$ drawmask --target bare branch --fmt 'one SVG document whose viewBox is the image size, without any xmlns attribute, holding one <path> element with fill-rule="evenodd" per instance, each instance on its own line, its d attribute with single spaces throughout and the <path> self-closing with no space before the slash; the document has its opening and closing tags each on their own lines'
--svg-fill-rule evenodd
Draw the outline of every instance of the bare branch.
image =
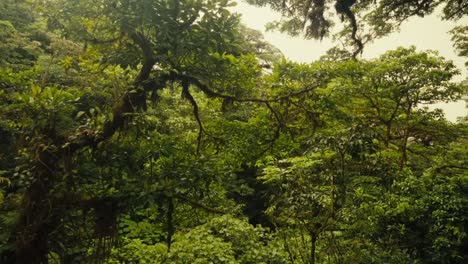
<svg viewBox="0 0 468 264">
<path fill-rule="evenodd" d="M 199 128 L 199 132 L 197 140 L 197 154 L 199 154 L 201 143 L 202 137 L 204 130 L 201 120 L 199 116 L 199 108 L 196 101 L 190 93 L 189 88 L 190 82 L 189 84 L 188 80 L 184 79 L 183 81 L 182 79 L 182 94 L 191 104 L 193 108 L 193 113 L 198 124 Z"/>
<path fill-rule="evenodd" d="M 190 204 L 194 207 L 199 208 L 211 213 L 221 214 L 225 214 L 228 213 L 224 211 L 219 209 L 213 208 L 210 207 L 196 201 L 190 199 L 184 196 L 180 195 L 175 195 L 175 198 L 179 199 Z"/>
<path fill-rule="evenodd" d="M 232 100 L 232 101 L 243 102 L 266 103 L 270 103 L 282 101 L 291 97 L 302 95 L 312 91 L 316 89 L 320 85 L 312 85 L 302 90 L 296 92 L 292 92 L 286 95 L 270 99 L 248 98 L 239 98 L 234 96 L 228 95 L 223 94 L 212 90 L 198 79 L 194 77 L 186 75 L 174 73 L 174 78 L 182 81 L 187 80 L 191 84 L 196 86 L 204 93 L 209 97 L 213 97 Z"/>
</svg>

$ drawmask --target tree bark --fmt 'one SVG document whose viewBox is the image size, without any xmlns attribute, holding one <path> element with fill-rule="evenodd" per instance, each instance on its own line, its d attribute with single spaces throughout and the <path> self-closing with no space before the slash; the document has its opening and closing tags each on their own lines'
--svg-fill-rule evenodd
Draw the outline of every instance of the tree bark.
<svg viewBox="0 0 468 264">
<path fill-rule="evenodd" d="M 48 243 L 51 224 L 49 219 L 52 219 L 53 207 L 50 197 L 50 190 L 53 185 L 55 178 L 55 173 L 57 166 L 57 161 L 52 152 L 48 150 L 41 150 L 36 157 L 36 167 L 34 180 L 24 194 L 22 210 L 16 229 L 15 240 L 16 238 L 16 258 L 15 263 L 20 264 L 37 264 L 48 263 L 48 256 L 49 250 Z"/>
<path fill-rule="evenodd" d="M 167 221 L 167 232 L 168 232 L 166 241 L 167 243 L 168 251 L 169 253 L 170 249 L 172 241 L 172 237 L 175 231 L 173 221 L 174 206 L 173 197 L 168 197 L 168 202 Z"/>
<path fill-rule="evenodd" d="M 316 247 L 317 235 L 316 233 L 312 232 L 310 233 L 311 239 L 311 243 L 310 260 L 309 264 L 315 264 Z"/>
</svg>

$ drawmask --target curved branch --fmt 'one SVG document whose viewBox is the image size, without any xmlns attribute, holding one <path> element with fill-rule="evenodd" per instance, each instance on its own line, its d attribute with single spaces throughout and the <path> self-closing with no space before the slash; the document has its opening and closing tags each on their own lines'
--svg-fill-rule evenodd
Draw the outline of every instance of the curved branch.
<svg viewBox="0 0 468 264">
<path fill-rule="evenodd" d="M 364 47 L 363 43 L 357 36 L 358 25 L 354 14 L 350 9 L 352 5 L 357 1 L 355 0 L 337 0 L 335 7 L 338 14 L 344 14 L 350 21 L 350 22 L 352 29 L 351 38 L 355 43 L 357 46 L 357 50 L 354 51 L 352 55 L 354 59 L 355 58 L 363 51 Z"/>
<path fill-rule="evenodd" d="M 291 97 L 300 95 L 305 94 L 316 89 L 319 85 L 314 85 L 305 89 L 282 96 L 271 99 L 247 98 L 239 98 L 229 95 L 222 94 L 212 90 L 198 79 L 194 77 L 176 73 L 172 73 L 173 78 L 179 80 L 182 82 L 183 91 L 182 92 L 184 97 L 189 100 L 193 107 L 193 111 L 196 119 L 200 128 L 199 133 L 198 140 L 197 153 L 199 153 L 200 146 L 202 135 L 205 132 L 202 125 L 199 115 L 198 105 L 192 96 L 189 91 L 189 85 L 192 84 L 196 86 L 204 93 L 208 96 L 217 98 L 226 99 L 233 101 L 242 102 L 247 102 L 260 103 L 265 105 L 270 111 L 272 113 L 278 124 L 274 132 L 273 138 L 269 142 L 269 146 L 264 150 L 260 153 L 262 154 L 271 149 L 278 138 L 279 138 L 282 127 L 283 126 L 280 118 L 278 114 L 272 107 L 270 103 L 282 101 Z"/>
<path fill-rule="evenodd" d="M 189 84 L 188 80 L 184 79 L 183 81 L 182 79 L 182 94 L 191 104 L 193 108 L 193 113 L 198 124 L 199 128 L 199 132 L 197 140 L 197 154 L 199 154 L 201 143 L 202 137 L 204 130 L 201 120 L 199 116 L 199 108 L 196 101 L 190 93 L 189 91 L 189 87 L 190 83 Z"/>
<path fill-rule="evenodd" d="M 352 54 L 354 58 L 362 52 L 364 48 L 364 46 L 362 42 L 357 36 L 357 30 L 358 28 L 356 20 L 354 14 L 348 9 L 345 13 L 350 20 L 352 28 L 352 32 L 351 37 L 357 46 L 358 48 Z"/>
<path fill-rule="evenodd" d="M 320 85 L 312 85 L 302 90 L 296 92 L 292 92 L 286 95 L 270 99 L 248 98 L 240 98 L 233 96 L 224 94 L 211 90 L 208 86 L 204 84 L 198 79 L 194 77 L 182 74 L 174 73 L 173 75 L 175 79 L 183 81 L 185 80 L 192 84 L 196 86 L 204 93 L 208 96 L 211 97 L 226 99 L 239 102 L 246 102 L 265 103 L 269 103 L 282 101 L 291 97 L 300 95 L 305 94 L 312 91 L 316 89 Z"/>
<path fill-rule="evenodd" d="M 145 35 L 140 32 L 132 32 L 129 36 L 138 46 L 141 50 L 143 58 L 142 59 L 142 67 L 136 79 L 135 80 L 135 84 L 138 85 L 149 78 L 150 73 L 156 61 L 155 61 L 151 43 L 146 37 Z"/>
<path fill-rule="evenodd" d="M 280 133 L 283 126 L 283 125 L 280 118 L 278 114 L 273 108 L 270 104 L 271 103 L 266 102 L 265 104 L 267 108 L 268 108 L 275 118 L 277 120 L 278 124 L 274 132 L 273 138 L 267 141 L 267 142 L 270 141 L 268 147 L 262 151 L 261 150 L 260 155 L 262 155 L 268 151 L 268 150 L 272 149 L 274 144 L 279 137 L 280 137 Z"/>
</svg>

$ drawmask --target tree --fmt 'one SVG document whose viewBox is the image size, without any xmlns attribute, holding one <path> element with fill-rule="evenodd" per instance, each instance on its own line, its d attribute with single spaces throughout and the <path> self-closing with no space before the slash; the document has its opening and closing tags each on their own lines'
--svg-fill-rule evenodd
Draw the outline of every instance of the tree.
<svg viewBox="0 0 468 264">
<path fill-rule="evenodd" d="M 308 100 L 297 101 L 290 97 L 290 105 L 281 108 L 282 126 L 288 129 L 289 142 L 299 142 L 303 144 L 289 145 L 288 150 L 272 155 L 259 165 L 265 166 L 261 179 L 269 186 L 270 202 L 267 212 L 284 235 L 285 243 L 293 245 L 288 251 L 291 258 L 302 263 L 314 263 L 324 261 L 333 261 L 338 263 L 376 261 L 380 263 L 394 263 L 410 259 L 429 260 L 422 253 L 429 249 L 416 249 L 410 253 L 412 246 L 393 246 L 399 243 L 389 238 L 390 244 L 381 243 L 378 238 L 390 225 L 398 223 L 397 219 L 385 220 L 379 216 L 397 205 L 382 206 L 394 198 L 415 201 L 420 198 L 408 198 L 409 193 L 423 193 L 424 191 L 406 193 L 401 185 L 412 177 L 422 177 L 444 147 L 461 136 L 457 128 L 447 123 L 437 110 L 432 112 L 420 107 L 426 103 L 431 103 L 441 100 L 457 100 L 463 93 L 463 85 L 449 82 L 458 72 L 451 63 L 430 52 L 417 52 L 413 47 L 408 49 L 401 48 L 386 53 L 378 59 L 369 61 L 345 61 L 338 63 L 326 61 L 316 63 L 313 74 L 307 75 L 307 66 L 293 64 L 277 66 L 284 87 L 307 82 L 320 72 L 322 80 L 329 80 L 309 94 Z M 428 240 L 420 239 L 416 235 L 411 240 L 421 244 L 434 242 L 433 237 Z M 434 219 L 415 208 L 414 215 L 426 215 L 424 219 Z M 372 254 L 367 252 L 371 247 L 379 253 Z M 459 190 L 449 195 L 455 199 Z M 315 117 L 307 123 L 305 116 Z M 287 117 L 285 109 L 295 117 Z M 349 244 L 357 245 L 353 250 L 349 249 Z M 392 253 L 384 253 L 390 245 Z M 440 204 L 429 210 L 439 210 Z M 457 213 L 464 210 L 459 208 Z"/>
<path fill-rule="evenodd" d="M 442 19 L 447 20 L 458 20 L 465 16 L 468 5 L 467 1 L 460 1 L 450 0 L 446 1 L 438 0 L 419 1 L 413 0 L 409 1 L 405 0 L 394 1 L 386 0 L 377 1 L 363 0 L 359 1 L 353 0 L 336 0 L 332 1 L 320 0 L 292 1 L 262 0 L 247 0 L 248 3 L 259 6 L 269 6 L 274 10 L 280 12 L 284 18 L 281 21 L 270 24 L 270 28 L 277 28 L 282 32 L 286 32 L 294 36 L 304 34 L 308 38 L 321 39 L 329 35 L 337 21 L 337 16 L 342 22 L 346 20 L 347 25 L 337 34 L 341 36 L 346 36 L 345 40 L 356 47 L 352 54 L 355 57 L 361 53 L 365 43 L 386 35 L 398 29 L 402 22 L 406 21 L 408 18 L 416 16 L 422 17 L 432 14 L 440 5 L 443 9 Z M 333 10 L 335 16 L 329 15 L 329 10 Z"/>
<path fill-rule="evenodd" d="M 8 1 L 0 5 L 0 47 L 5 51 L 0 57 L 0 263 L 143 263 L 148 262 L 185 263 L 207 262 L 234 263 L 466 263 L 465 162 L 466 124 L 446 122 L 440 110 L 428 111 L 423 104 L 459 99 L 466 92 L 465 85 L 450 82 L 458 72 L 452 64 L 431 51 L 421 52 L 412 47 L 387 52 L 376 60 L 347 60 L 353 54 L 336 48 L 315 63 L 301 64 L 288 61 L 258 33 L 240 25 L 238 16 L 228 13 L 228 1 L 145 0 L 141 1 Z M 359 15 L 357 2 L 351 11 Z"/>
<path fill-rule="evenodd" d="M 235 41 L 239 27 L 238 18 L 227 11 L 228 1 L 212 2 L 146 1 L 131 3 L 102 1 L 102 5 L 93 3 L 68 1 L 48 1 L 42 8 L 51 7 L 48 16 L 49 30 L 53 28 L 82 47 L 82 51 L 50 62 L 67 76 L 73 73 L 68 68 L 76 69 L 81 76 L 90 76 L 101 71 L 97 62 L 102 59 L 112 63 L 116 52 L 124 55 L 118 57 L 119 65 L 107 66 L 107 75 L 96 79 L 97 85 L 104 93 L 102 98 L 96 93 L 88 94 L 85 89 L 74 89 L 65 85 L 60 75 L 56 80 L 50 77 L 50 71 L 46 72 L 47 78 L 34 81 L 31 90 L 27 89 L 23 92 L 13 83 L 20 96 L 10 98 L 13 107 L 4 108 L 10 126 L 18 130 L 13 132 L 25 142 L 17 147 L 24 159 L 17 163 L 15 184 L 24 190 L 22 205 L 18 207 L 19 218 L 6 242 L 16 252 L 13 256 L 10 250 L 4 253 L 6 260 L 18 263 L 47 263 L 50 252 L 58 253 L 62 261 L 68 261 L 77 252 L 68 252 L 63 245 L 71 242 L 70 237 L 82 236 L 97 242 L 95 255 L 99 258 L 105 255 L 116 232 L 116 218 L 129 194 L 119 190 L 111 178 L 113 169 L 102 162 L 109 158 L 119 160 L 123 154 L 108 154 L 123 148 L 114 144 L 113 136 L 130 137 L 133 133 L 125 134 L 126 128 L 137 125 L 139 111 L 147 110 L 149 94 L 154 98 L 171 83 L 181 87 L 182 96 L 190 103 L 199 127 L 198 147 L 201 141 L 204 130 L 200 121 L 199 108 L 190 86 L 193 82 L 200 87 L 200 80 L 208 79 L 216 85 L 215 74 L 221 78 L 235 78 L 235 76 L 224 76 L 217 68 L 227 73 L 236 59 L 222 53 L 238 53 Z M 138 152 L 133 154 L 129 164 L 120 169 L 131 170 L 137 175 L 120 172 L 120 177 L 136 177 L 144 171 L 131 164 L 142 162 Z M 94 234 L 87 231 L 71 233 L 67 229 L 74 228 L 73 219 L 82 218 L 86 220 L 85 229 L 94 226 Z M 117 76 L 118 83 L 106 82 L 106 76 Z M 204 88 L 204 94 L 212 96 L 213 91 Z M 172 233 L 172 227 L 168 226 L 168 244 Z M 100 186 L 106 178 L 112 182 Z M 115 107 L 105 107 L 115 100 Z M 98 106 L 100 99 L 104 104 L 104 108 Z M 91 218 L 86 217 L 89 211 L 93 214 Z M 86 174 L 90 179 L 81 179 Z M 175 197 L 170 192 L 166 197 Z"/>
<path fill-rule="evenodd" d="M 468 55 L 468 27 L 466 26 L 459 26 L 457 27 L 456 27 L 452 30 L 450 32 L 452 36 L 452 40 L 454 43 L 454 47 L 456 51 L 457 51 L 459 56 L 467 57 Z M 465 62 L 465 65 L 468 65 L 468 62 Z"/>
</svg>

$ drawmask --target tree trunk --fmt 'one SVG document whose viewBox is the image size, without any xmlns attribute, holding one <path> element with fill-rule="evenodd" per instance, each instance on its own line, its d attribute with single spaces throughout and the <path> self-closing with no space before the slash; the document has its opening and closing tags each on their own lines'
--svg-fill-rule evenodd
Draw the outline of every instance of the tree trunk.
<svg viewBox="0 0 468 264">
<path fill-rule="evenodd" d="M 167 221 L 167 232 L 168 232 L 166 241 L 167 243 L 168 251 L 170 251 L 171 244 L 172 240 L 172 237 L 175 231 L 174 229 L 173 218 L 174 208 L 173 197 L 168 197 L 168 202 Z"/>
<path fill-rule="evenodd" d="M 406 124 L 404 129 L 403 140 L 400 150 L 401 150 L 400 169 L 401 171 L 404 168 L 407 162 L 407 148 L 408 140 L 410 133 L 410 121 L 409 123 L 411 113 L 412 105 L 414 104 L 410 103 L 407 108 L 405 112 L 406 114 L 406 118 L 405 122 Z M 409 99 L 410 98 L 406 99 L 409 100 Z"/>
<path fill-rule="evenodd" d="M 23 200 L 23 210 L 20 216 L 15 235 L 16 243 L 16 258 L 15 262 L 18 264 L 37 264 L 48 263 L 48 256 L 49 250 L 48 243 L 50 230 L 53 224 L 50 222 L 53 206 L 49 194 L 52 184 L 56 167 L 56 160 L 50 151 L 44 150 L 39 153 L 36 158 L 37 162 L 33 181 L 25 193 Z"/>
<path fill-rule="evenodd" d="M 388 122 L 386 125 L 386 130 L 385 143 L 385 147 L 388 148 L 389 146 L 389 144 L 391 136 L 391 122 Z"/>
<path fill-rule="evenodd" d="M 311 245 L 310 260 L 310 264 L 315 264 L 316 246 L 317 234 L 313 232 L 310 233 L 311 239 Z"/>
</svg>

